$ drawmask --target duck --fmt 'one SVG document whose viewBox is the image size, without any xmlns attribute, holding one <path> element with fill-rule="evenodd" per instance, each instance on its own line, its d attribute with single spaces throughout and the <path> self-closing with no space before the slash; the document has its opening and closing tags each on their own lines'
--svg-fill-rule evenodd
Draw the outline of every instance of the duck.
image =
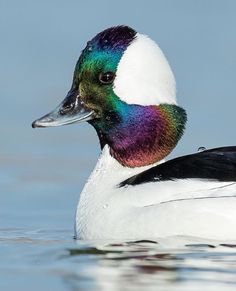
<svg viewBox="0 0 236 291">
<path fill-rule="evenodd" d="M 127 241 L 132 240 L 141 240 L 164 237 L 184 236 L 222 240 L 232 240 L 236 238 L 236 146 L 227 146 L 200 151 L 168 160 L 167 158 L 183 135 L 187 120 L 186 111 L 177 104 L 175 77 L 165 56 L 157 43 L 147 36 L 126 25 L 120 25 L 105 29 L 90 40 L 82 51 L 75 67 L 71 89 L 56 109 L 31 123 L 34 128 L 51 127 L 83 122 L 87 122 L 95 128 L 100 144 L 101 152 L 96 165 L 80 195 L 75 217 L 75 238 L 83 240 L 101 240 L 106 239 Z"/>
</svg>

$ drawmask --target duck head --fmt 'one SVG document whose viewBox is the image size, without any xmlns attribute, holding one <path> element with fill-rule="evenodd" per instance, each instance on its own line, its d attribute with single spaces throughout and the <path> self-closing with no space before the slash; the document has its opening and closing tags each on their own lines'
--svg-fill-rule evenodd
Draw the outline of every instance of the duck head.
<svg viewBox="0 0 236 291">
<path fill-rule="evenodd" d="M 162 52 L 155 42 L 146 36 L 138 33 L 128 26 L 118 26 L 109 28 L 101 32 L 88 42 L 76 65 L 71 89 L 66 97 L 54 111 L 33 122 L 32 127 L 41 127 L 58 126 L 83 121 L 87 121 L 96 129 L 102 149 L 107 143 L 110 149 L 110 154 L 122 165 L 128 167 L 137 167 L 149 165 L 160 161 L 173 150 L 183 133 L 186 121 L 186 113 L 181 107 L 177 106 L 175 95 L 175 79 L 168 63 Z"/>
</svg>

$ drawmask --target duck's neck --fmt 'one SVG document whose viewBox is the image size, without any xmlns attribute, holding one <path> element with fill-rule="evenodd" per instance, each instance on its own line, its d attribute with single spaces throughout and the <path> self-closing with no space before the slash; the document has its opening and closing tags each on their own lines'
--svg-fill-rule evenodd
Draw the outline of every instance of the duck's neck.
<svg viewBox="0 0 236 291">
<path fill-rule="evenodd" d="M 187 117 L 184 109 L 176 105 L 168 104 L 162 104 L 158 106 L 152 105 L 148 106 L 130 105 L 121 102 L 115 111 L 107 111 L 104 115 L 106 120 L 100 120 L 93 124 L 99 136 L 101 147 L 103 148 L 105 144 L 109 145 L 111 156 L 115 158 L 121 165 L 132 168 L 137 167 L 141 167 L 153 164 L 163 159 L 173 150 L 183 133 Z"/>
</svg>

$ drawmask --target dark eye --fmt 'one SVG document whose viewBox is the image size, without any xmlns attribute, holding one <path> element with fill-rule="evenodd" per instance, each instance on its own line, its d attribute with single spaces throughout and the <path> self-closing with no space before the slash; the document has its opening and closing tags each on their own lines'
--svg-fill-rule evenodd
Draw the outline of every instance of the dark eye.
<svg viewBox="0 0 236 291">
<path fill-rule="evenodd" d="M 99 81 L 103 84 L 110 84 L 114 81 L 115 75 L 113 72 L 106 72 L 104 73 L 100 73 L 99 77 Z"/>
</svg>

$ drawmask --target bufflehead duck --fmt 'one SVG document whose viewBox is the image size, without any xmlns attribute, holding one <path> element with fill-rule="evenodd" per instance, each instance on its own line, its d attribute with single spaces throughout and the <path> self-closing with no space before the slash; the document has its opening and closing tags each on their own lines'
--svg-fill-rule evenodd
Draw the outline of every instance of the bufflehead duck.
<svg viewBox="0 0 236 291">
<path fill-rule="evenodd" d="M 101 32 L 88 42 L 76 65 L 71 89 L 66 97 L 54 111 L 33 122 L 32 127 L 50 127 L 86 121 L 95 128 L 101 145 L 101 153 L 97 164 L 80 196 L 76 214 L 75 231 L 77 239 L 117 239 L 121 240 L 142 239 L 181 235 L 194 236 L 215 239 L 236 239 L 236 147 L 226 147 L 207 150 L 166 161 L 162 160 L 174 149 L 183 134 L 187 118 L 185 110 L 176 104 L 175 79 L 167 60 L 158 45 L 147 36 L 139 33 L 127 26 L 115 26 Z"/>
</svg>

